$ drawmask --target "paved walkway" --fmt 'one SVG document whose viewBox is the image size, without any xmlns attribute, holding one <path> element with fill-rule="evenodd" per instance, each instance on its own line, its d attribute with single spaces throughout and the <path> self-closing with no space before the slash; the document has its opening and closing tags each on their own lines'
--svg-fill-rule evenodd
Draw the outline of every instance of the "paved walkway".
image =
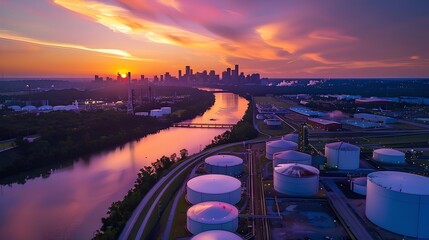
<svg viewBox="0 0 429 240">
<path fill-rule="evenodd" d="M 176 213 L 177 205 L 180 199 L 184 193 L 185 191 L 186 184 L 183 184 L 182 186 L 177 192 L 175 196 L 174 200 L 166 225 L 163 235 L 162 239 L 165 240 L 169 240 L 169 239 L 171 232 L 172 226 L 174 219 Z M 197 164 L 192 170 L 190 174 L 187 179 L 188 180 L 194 178 L 196 175 L 196 170 L 203 164 L 201 163 L 202 164 Z"/>
</svg>

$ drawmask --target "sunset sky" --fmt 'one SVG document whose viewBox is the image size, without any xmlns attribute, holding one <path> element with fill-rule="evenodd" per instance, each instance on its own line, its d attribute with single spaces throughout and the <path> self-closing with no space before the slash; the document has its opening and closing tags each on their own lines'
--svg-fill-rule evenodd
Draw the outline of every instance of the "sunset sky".
<svg viewBox="0 0 429 240">
<path fill-rule="evenodd" d="M 91 77 L 95 74 L 114 76 L 116 72 L 131 71 L 134 76 L 144 74 L 150 77 L 168 72 L 177 77 L 177 70 L 189 65 L 196 71 L 213 69 L 219 72 L 238 63 L 245 73 L 258 72 L 265 77 L 429 77 L 429 1 L 425 0 L 312 0 L 273 0 L 267 1 L 253 0 L 55 0 L 0 0 L 0 73 L 2 77 Z"/>
</svg>

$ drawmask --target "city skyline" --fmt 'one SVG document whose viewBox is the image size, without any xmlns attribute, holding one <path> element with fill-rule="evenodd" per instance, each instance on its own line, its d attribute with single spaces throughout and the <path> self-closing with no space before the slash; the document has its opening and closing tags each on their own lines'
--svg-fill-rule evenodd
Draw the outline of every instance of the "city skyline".
<svg viewBox="0 0 429 240">
<path fill-rule="evenodd" d="M 196 72 L 212 69 L 220 74 L 225 68 L 239 64 L 241 71 L 249 73 L 258 72 L 263 77 L 294 77 L 298 78 L 315 77 L 327 78 L 344 77 L 427 77 L 429 60 L 429 34 L 426 29 L 429 24 L 429 2 L 421 0 L 413 1 L 373 1 L 346 2 L 335 0 L 326 2 L 278 1 L 261 2 L 257 1 L 188 1 L 160 0 L 156 1 L 92 0 L 69 1 L 65 0 L 19 1 L 2 0 L 0 15 L 0 73 L 2 77 L 90 77 L 96 74 L 113 76 L 117 72 L 133 72 L 137 76 L 144 74 L 150 76 L 162 74 L 187 65 L 193 66 Z"/>
</svg>

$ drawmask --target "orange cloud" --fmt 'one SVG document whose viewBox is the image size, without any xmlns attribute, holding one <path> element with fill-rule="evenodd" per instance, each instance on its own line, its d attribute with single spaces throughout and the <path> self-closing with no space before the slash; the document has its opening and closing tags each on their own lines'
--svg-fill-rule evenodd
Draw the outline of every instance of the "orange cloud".
<svg viewBox="0 0 429 240">
<path fill-rule="evenodd" d="M 125 51 L 117 49 L 109 49 L 91 48 L 79 45 L 65 43 L 61 43 L 45 41 L 35 39 L 17 35 L 8 33 L 6 32 L 0 31 L 0 38 L 11 40 L 24 42 L 41 45 L 53 47 L 67 48 L 76 49 L 95 52 L 107 54 L 116 57 L 129 60 L 154 60 L 152 59 L 147 59 L 135 57 L 133 56 L 129 53 Z"/>
<path fill-rule="evenodd" d="M 318 30 L 311 32 L 308 36 L 309 38 L 314 39 L 322 40 L 337 41 L 354 41 L 358 40 L 356 37 L 345 35 L 339 33 L 335 31 L 327 30 Z"/>
<path fill-rule="evenodd" d="M 337 64 L 340 62 L 331 61 L 322 57 L 321 57 L 319 53 L 307 53 L 309 54 L 304 54 L 303 53 L 302 58 L 311 60 L 319 63 L 331 65 L 332 64 Z"/>
<path fill-rule="evenodd" d="M 279 39 L 278 35 L 281 31 L 286 29 L 287 27 L 282 24 L 274 23 L 270 24 L 269 24 L 261 26 L 255 29 L 255 30 L 259 35 L 263 41 L 269 45 L 276 47 L 278 47 L 290 53 L 294 53 L 301 47 L 297 44 L 296 44 L 286 41 Z"/>
<path fill-rule="evenodd" d="M 134 14 L 126 9 L 116 6 L 94 1 L 78 0 L 74 1 L 64 0 L 55 0 L 55 3 L 63 7 L 88 17 L 116 32 L 120 32 L 129 35 L 133 38 L 142 38 L 156 43 L 167 44 L 199 50 L 208 51 L 216 55 L 225 55 L 248 59 L 288 59 L 278 53 L 282 49 L 287 49 L 291 51 L 295 49 L 295 46 L 289 46 L 285 43 L 279 44 L 268 44 L 255 38 L 244 39 L 241 41 L 236 41 L 215 36 L 206 31 L 198 32 L 189 31 L 185 27 L 175 26 L 143 18 Z M 180 10 L 180 5 L 173 0 L 159 0 L 164 5 L 171 2 L 177 5 L 173 8 Z M 239 13 L 228 10 L 226 12 L 235 16 L 239 16 Z M 148 6 L 138 6 L 147 10 Z"/>
</svg>

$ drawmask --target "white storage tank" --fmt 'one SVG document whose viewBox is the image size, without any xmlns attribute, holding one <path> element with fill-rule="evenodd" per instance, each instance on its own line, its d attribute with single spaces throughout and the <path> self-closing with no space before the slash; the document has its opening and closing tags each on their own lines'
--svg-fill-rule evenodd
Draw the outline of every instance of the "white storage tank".
<svg viewBox="0 0 429 240">
<path fill-rule="evenodd" d="M 308 154 L 300 152 L 293 150 L 287 150 L 289 151 L 285 151 L 279 152 L 274 154 L 273 159 L 273 166 L 277 166 L 278 164 L 293 163 L 298 163 L 306 165 L 311 165 L 312 160 L 312 156 Z"/>
<path fill-rule="evenodd" d="M 389 149 L 384 148 L 380 149 L 377 149 L 373 151 L 373 158 L 374 160 L 382 163 L 395 164 L 405 164 L 405 155 L 403 152 L 393 149 Z"/>
<path fill-rule="evenodd" d="M 195 205 L 188 209 L 187 214 L 187 227 L 188 231 L 195 235 L 205 231 L 212 230 L 223 230 L 233 232 L 237 231 L 238 225 L 238 209 L 234 206 L 230 204 L 223 202 L 212 201 L 208 202 L 203 202 Z"/>
<path fill-rule="evenodd" d="M 11 105 L 13 106 L 9 106 L 8 109 L 12 109 L 14 111 L 22 111 L 22 108 L 20 106 L 16 105 Z"/>
<path fill-rule="evenodd" d="M 243 238 L 242 238 L 236 234 L 235 233 L 223 230 L 209 230 L 211 231 L 206 231 L 198 234 L 191 238 L 191 240 L 243 240 Z"/>
<path fill-rule="evenodd" d="M 350 182 L 350 189 L 354 192 L 361 195 L 366 195 L 367 187 L 367 178 L 365 177 L 361 177 L 357 178 L 353 178 Z"/>
<path fill-rule="evenodd" d="M 256 117 L 256 119 L 261 120 L 265 119 L 263 115 L 261 114 L 257 114 Z"/>
<path fill-rule="evenodd" d="M 66 106 L 62 105 L 58 105 L 53 107 L 53 111 L 65 111 L 66 110 Z"/>
<path fill-rule="evenodd" d="M 281 121 L 278 119 L 265 119 L 264 122 L 267 126 L 273 128 L 277 128 L 281 126 Z"/>
<path fill-rule="evenodd" d="M 202 202 L 209 201 L 219 201 L 228 203 L 235 204 L 239 202 L 241 198 L 241 182 L 237 179 L 233 177 L 225 175 L 215 174 L 208 174 L 206 175 L 198 176 L 189 180 L 187 183 L 187 199 L 190 203 L 195 204 Z"/>
<path fill-rule="evenodd" d="M 311 166 L 300 164 L 293 163 L 291 164 L 280 164 L 276 167 L 274 169 L 273 177 L 274 189 L 279 192 L 293 196 L 311 196 L 316 194 L 318 190 L 319 184 L 319 170 Z"/>
<path fill-rule="evenodd" d="M 209 157 L 205 159 L 205 168 L 207 173 L 216 174 L 221 174 L 225 175 L 236 176 L 240 175 L 243 171 L 243 161 L 244 160 L 239 157 L 231 155 L 215 155 Z"/>
<path fill-rule="evenodd" d="M 161 117 L 163 114 L 161 109 L 152 109 L 150 112 L 150 116 L 153 117 Z"/>
<path fill-rule="evenodd" d="M 72 104 L 70 105 L 65 106 L 65 110 L 68 111 L 75 111 L 79 110 L 77 106 Z"/>
<path fill-rule="evenodd" d="M 336 142 L 330 143 L 325 145 L 325 155 L 327 158 L 327 162 L 328 166 L 344 170 L 356 169 L 359 168 L 360 151 L 359 147 L 354 145 L 342 142 Z"/>
<path fill-rule="evenodd" d="M 270 141 L 266 142 L 266 158 L 270 160 L 274 159 L 273 158 L 273 154 L 278 152 L 290 150 L 296 150 L 298 145 L 294 142 L 285 140 L 282 138 L 282 139 L 274 141 Z"/>
<path fill-rule="evenodd" d="M 292 133 L 288 134 L 284 136 L 283 137 L 284 140 L 291 141 L 297 143 L 299 142 L 299 135 L 297 134 Z"/>
<path fill-rule="evenodd" d="M 135 116 L 149 116 L 149 112 L 137 112 L 136 111 Z"/>
<path fill-rule="evenodd" d="M 163 115 L 171 114 L 171 107 L 161 107 L 161 109 L 159 110 L 161 110 Z"/>
<path fill-rule="evenodd" d="M 41 111 L 52 111 L 53 109 L 53 107 L 49 105 L 45 105 L 38 107 L 38 110 Z"/>
<path fill-rule="evenodd" d="M 429 239 L 429 178 L 423 176 L 407 173 L 391 171 L 380 171 L 368 174 L 367 179 L 367 186 L 366 207 L 365 211 L 367 218 L 377 225 L 387 230 L 398 234 L 402 236 L 407 236 L 422 239 Z"/>
<path fill-rule="evenodd" d="M 24 106 L 22 109 L 22 111 L 36 111 L 37 109 L 38 108 L 32 105 L 26 105 L 28 106 Z"/>
</svg>

